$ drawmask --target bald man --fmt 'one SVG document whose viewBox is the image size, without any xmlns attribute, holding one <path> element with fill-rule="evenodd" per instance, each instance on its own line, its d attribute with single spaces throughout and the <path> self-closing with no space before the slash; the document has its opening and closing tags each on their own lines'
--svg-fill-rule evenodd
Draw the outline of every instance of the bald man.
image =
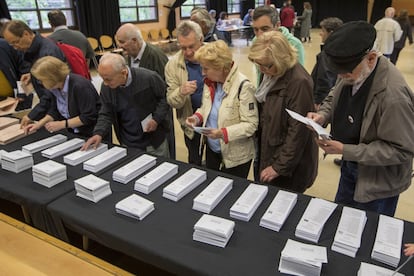
<svg viewBox="0 0 414 276">
<path fill-rule="evenodd" d="M 393 51 L 394 47 L 394 43 L 400 39 L 402 34 L 402 30 L 398 22 L 393 19 L 395 14 L 395 9 L 392 7 L 388 7 L 385 11 L 385 17 L 376 22 L 375 27 L 377 35 L 376 41 L 374 47 L 379 51 L 385 56 L 389 58 Z"/>
<path fill-rule="evenodd" d="M 169 107 L 166 100 L 165 92 L 166 88 L 164 82 L 158 74 L 152 71 L 142 68 L 129 68 L 122 56 L 117 54 L 107 53 L 101 57 L 100 63 L 98 67 L 98 73 L 103 78 L 103 82 L 100 95 L 102 104 L 97 123 L 94 129 L 92 137 L 83 145 L 82 149 L 85 150 L 91 146 L 95 147 L 99 145 L 103 138 L 110 134 L 112 123 L 114 126 L 115 133 L 121 145 L 140 149 L 144 151 L 158 156 L 169 157 L 169 149 L 166 137 L 169 131 L 169 124 L 168 117 Z"/>
</svg>

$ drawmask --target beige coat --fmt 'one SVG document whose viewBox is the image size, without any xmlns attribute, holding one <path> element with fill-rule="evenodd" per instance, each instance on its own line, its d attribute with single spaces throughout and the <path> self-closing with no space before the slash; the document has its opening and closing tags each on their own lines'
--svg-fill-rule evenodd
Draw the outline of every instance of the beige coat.
<svg viewBox="0 0 414 276">
<path fill-rule="evenodd" d="M 223 85 L 224 96 L 219 110 L 218 119 L 218 127 L 222 129 L 226 138 L 220 140 L 221 150 L 224 164 L 226 168 L 231 168 L 245 163 L 254 158 L 255 152 L 253 136 L 258 126 L 258 112 L 256 100 L 254 96 L 255 87 L 248 81 L 243 83 L 242 88 L 239 95 L 239 89 L 241 84 L 247 77 L 240 73 L 237 65 L 234 64 Z M 205 85 L 203 94 L 202 105 L 196 112 L 197 116 L 202 119 L 204 127 L 211 110 L 214 93 L 214 87 Z"/>
<path fill-rule="evenodd" d="M 181 85 L 188 81 L 188 74 L 183 54 L 180 50 L 179 52 L 172 57 L 168 62 L 165 67 L 165 78 L 167 85 L 167 101 L 170 106 L 176 109 L 176 115 L 179 122 L 186 136 L 192 139 L 194 135 L 194 133 L 192 129 L 186 126 L 185 119 L 193 114 L 191 99 L 191 95 L 187 95 L 185 96 L 181 95 L 180 90 Z"/>
</svg>

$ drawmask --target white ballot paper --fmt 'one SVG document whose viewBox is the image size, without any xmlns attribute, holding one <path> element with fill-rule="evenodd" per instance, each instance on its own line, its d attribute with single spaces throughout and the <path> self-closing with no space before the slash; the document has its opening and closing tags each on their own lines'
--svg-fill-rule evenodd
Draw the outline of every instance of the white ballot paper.
<svg viewBox="0 0 414 276">
<path fill-rule="evenodd" d="M 147 127 L 148 122 L 153 118 L 152 115 L 152 114 L 151 112 L 148 116 L 141 121 L 141 126 L 143 131 L 145 132 L 145 131 Z"/>
<path fill-rule="evenodd" d="M 151 193 L 154 190 L 167 181 L 178 173 L 178 165 L 167 162 L 163 162 L 163 163 L 148 173 L 136 180 L 134 187 L 134 190 L 147 194 Z"/>
<path fill-rule="evenodd" d="M 235 225 L 233 221 L 226 219 L 210 215 L 204 214 L 197 222 L 194 226 L 193 240 L 217 246 L 224 248 L 233 234 Z"/>
<path fill-rule="evenodd" d="M 330 134 L 320 125 L 311 119 L 303 116 L 300 114 L 291 110 L 287 109 L 285 109 L 292 118 L 309 126 L 313 128 L 322 139 L 329 140 L 330 138 Z"/>
<path fill-rule="evenodd" d="M 210 213 L 218 204 L 228 193 L 232 188 L 233 180 L 228 178 L 217 176 L 193 201 L 193 209 L 206 213 Z"/>
<path fill-rule="evenodd" d="M 127 149 L 125 148 L 115 146 L 113 147 L 107 151 L 103 152 L 102 154 L 98 155 L 93 158 L 88 160 L 89 161 L 84 162 L 83 166 L 84 170 L 86 170 L 95 173 L 112 164 L 121 159 L 127 155 Z"/>
<path fill-rule="evenodd" d="M 143 173 L 150 168 L 156 165 L 156 157 L 147 154 L 143 154 L 127 164 L 118 169 L 113 172 L 113 180 L 121 183 L 126 184 Z"/>
<path fill-rule="evenodd" d="M 178 201 L 179 200 L 198 186 L 206 180 L 207 176 L 206 172 L 202 170 L 194 168 L 192 168 L 189 170 L 163 189 L 163 197 L 167 198 L 174 201 Z"/>
<path fill-rule="evenodd" d="M 109 182 L 105 180 L 95 176 L 91 174 L 87 175 L 74 181 L 75 189 L 77 193 L 76 195 L 82 198 L 95 202 L 95 203 L 108 196 L 112 193 Z"/>
<path fill-rule="evenodd" d="M 292 275 L 309 276 L 319 276 L 322 268 L 322 264 L 328 262 L 327 258 L 327 254 L 326 247 L 319 246 L 306 244 L 289 239 L 281 253 L 281 256 L 279 264 L 279 270 L 280 272 Z"/>
<path fill-rule="evenodd" d="M 337 228 L 333 243 L 331 247 L 332 250 L 346 255 L 355 258 L 357 252 L 360 247 L 362 235 L 367 219 L 365 211 L 349 207 L 343 207 L 341 218 Z"/>
<path fill-rule="evenodd" d="M 33 181 L 46 187 L 50 188 L 63 181 L 67 179 L 66 166 L 52 160 L 47 160 L 47 161 L 34 165 L 32 168 Z"/>
<path fill-rule="evenodd" d="M 280 190 L 279 191 L 260 220 L 260 226 L 279 232 L 284 223 L 296 204 L 297 200 L 297 195 L 298 194 L 286 191 Z"/>
<path fill-rule="evenodd" d="M 404 228 L 404 223 L 402 220 L 387 216 L 383 215 L 380 215 L 378 225 L 376 237 L 372 251 L 371 258 L 394 267 L 398 266 L 400 260 L 402 240 Z"/>
<path fill-rule="evenodd" d="M 141 220 L 143 219 L 154 210 L 154 203 L 138 195 L 134 194 L 131 195 L 118 202 L 115 206 L 116 212 L 123 215 L 136 219 Z"/>
<path fill-rule="evenodd" d="M 83 151 L 79 150 L 67 155 L 65 155 L 63 159 L 66 164 L 73 166 L 75 166 L 84 162 L 108 150 L 108 145 L 106 144 L 100 143 L 96 149 L 92 147 L 88 148 L 88 149 Z"/>
<path fill-rule="evenodd" d="M 51 147 L 66 141 L 67 137 L 61 134 L 58 134 L 41 140 L 28 144 L 22 147 L 22 150 L 26 152 L 32 153 L 32 154 L 43 150 L 47 148 Z"/>
<path fill-rule="evenodd" d="M 207 127 L 201 127 L 193 126 L 194 131 L 200 134 L 204 134 L 202 133 L 205 131 L 213 130 L 213 128 Z"/>
<path fill-rule="evenodd" d="M 2 169 L 10 171 L 15 173 L 19 173 L 23 171 L 32 167 L 34 163 L 32 155 L 30 153 L 18 150 L 10 152 L 4 152 L 2 155 L 2 161 L 1 163 Z"/>
<path fill-rule="evenodd" d="M 322 232 L 324 226 L 326 222 L 329 218 L 337 206 L 337 204 L 322 199 L 316 198 L 312 198 L 296 228 L 295 235 L 297 237 L 317 243 Z"/>
<path fill-rule="evenodd" d="M 78 149 L 83 145 L 84 141 L 83 139 L 77 138 L 73 138 L 73 139 L 44 150 L 40 153 L 45 157 L 51 159 L 67 153 L 76 149 Z"/>
<path fill-rule="evenodd" d="M 266 196 L 268 192 L 268 187 L 263 185 L 256 184 L 250 183 L 243 193 L 233 205 L 230 209 L 230 217 L 231 217 L 245 221 L 249 221 L 259 206 Z"/>
<path fill-rule="evenodd" d="M 371 264 L 363 262 L 361 262 L 361 264 L 357 274 L 357 276 L 376 276 L 374 275 L 383 276 L 404 276 L 404 274 L 399 273 L 389 269 L 378 266 Z"/>
</svg>

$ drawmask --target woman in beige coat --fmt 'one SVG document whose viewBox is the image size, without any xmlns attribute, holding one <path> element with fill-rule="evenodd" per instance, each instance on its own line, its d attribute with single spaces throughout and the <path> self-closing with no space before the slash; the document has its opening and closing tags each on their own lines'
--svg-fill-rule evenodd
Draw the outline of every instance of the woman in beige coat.
<svg viewBox="0 0 414 276">
<path fill-rule="evenodd" d="M 190 127 L 201 126 L 206 127 L 201 130 L 206 144 L 206 166 L 211 169 L 218 170 L 237 176 L 247 178 L 251 163 L 255 153 L 253 137 L 258 125 L 258 113 L 256 101 L 254 95 L 254 87 L 250 82 L 243 74 L 239 72 L 238 66 L 233 61 L 231 52 L 227 45 L 224 41 L 219 40 L 205 45 L 198 50 L 195 55 L 196 60 L 200 62 L 205 82 L 202 103 L 201 107 L 191 116 L 187 118 L 186 122 Z"/>
</svg>

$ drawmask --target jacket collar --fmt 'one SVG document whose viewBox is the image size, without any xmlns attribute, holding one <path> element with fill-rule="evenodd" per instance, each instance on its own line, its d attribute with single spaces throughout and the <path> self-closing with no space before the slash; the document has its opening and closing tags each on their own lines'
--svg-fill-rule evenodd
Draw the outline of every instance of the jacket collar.
<svg viewBox="0 0 414 276">
<path fill-rule="evenodd" d="M 236 75 L 238 67 L 233 60 L 232 66 L 229 73 L 226 78 L 223 84 L 223 92 L 226 94 L 228 94 L 229 88 L 237 75 L 237 73 Z M 217 82 L 215 82 L 207 78 L 205 78 L 204 80 L 205 86 L 206 84 L 210 91 L 211 100 L 212 99 L 213 100 L 216 87 L 217 87 Z"/>
</svg>

